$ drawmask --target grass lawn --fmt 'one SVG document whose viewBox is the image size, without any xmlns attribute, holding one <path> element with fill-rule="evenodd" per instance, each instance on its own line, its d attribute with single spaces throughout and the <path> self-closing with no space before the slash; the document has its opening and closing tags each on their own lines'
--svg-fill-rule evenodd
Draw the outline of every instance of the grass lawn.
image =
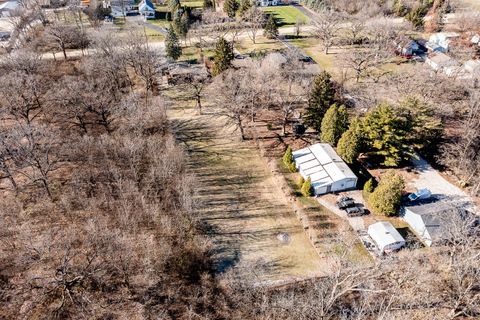
<svg viewBox="0 0 480 320">
<path fill-rule="evenodd" d="M 148 20 L 148 23 L 150 23 L 157 26 L 165 28 L 168 28 L 170 26 L 171 22 L 166 20 L 160 19 L 156 19 L 154 20 Z"/>
<path fill-rule="evenodd" d="M 165 40 L 165 36 L 161 33 L 155 30 L 154 30 L 147 27 L 146 26 L 145 31 L 149 41 L 159 42 Z"/>
<path fill-rule="evenodd" d="M 203 6 L 203 1 L 184 1 L 183 0 L 182 5 L 193 8 L 202 8 Z"/>
<path fill-rule="evenodd" d="M 186 47 L 182 47 L 182 54 L 179 59 L 179 61 L 194 62 L 199 62 L 200 55 L 199 54 L 199 49 L 193 46 L 188 46 Z M 205 49 L 203 51 L 203 56 L 208 58 L 213 57 L 215 51 L 211 50 Z"/>
<path fill-rule="evenodd" d="M 277 20 L 280 26 L 290 26 L 295 24 L 298 18 L 305 23 L 309 21 L 308 17 L 302 12 L 298 9 L 292 6 L 272 6 L 270 7 L 266 7 L 262 8 L 265 12 L 274 14 L 274 16 Z"/>
<path fill-rule="evenodd" d="M 250 38 L 241 39 L 240 41 L 235 44 L 235 48 L 242 54 L 248 54 L 254 51 L 258 52 L 263 51 L 274 51 L 276 50 L 285 49 L 284 45 L 280 41 L 273 39 L 267 39 L 261 35 L 263 33 L 260 31 L 256 38 L 256 43 L 254 44 Z"/>
</svg>

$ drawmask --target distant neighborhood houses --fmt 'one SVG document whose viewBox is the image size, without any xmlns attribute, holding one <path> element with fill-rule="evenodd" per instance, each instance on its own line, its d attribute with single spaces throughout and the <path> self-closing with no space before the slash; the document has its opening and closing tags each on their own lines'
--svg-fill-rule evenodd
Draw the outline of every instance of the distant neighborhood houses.
<svg viewBox="0 0 480 320">
<path fill-rule="evenodd" d="M 281 0 L 256 0 L 256 5 L 259 6 L 264 7 L 269 6 L 284 5 L 288 5 L 293 4 L 298 2 L 299 1 Z"/>
<path fill-rule="evenodd" d="M 409 59 L 415 58 L 421 61 L 424 60 L 426 65 L 436 72 L 445 74 L 446 76 L 464 80 L 480 80 L 480 57 L 472 57 L 472 59 L 462 62 L 458 61 L 452 57 L 449 53 L 453 47 L 460 39 L 460 35 L 455 32 L 441 32 L 432 34 L 427 41 L 419 39 L 412 39 L 408 37 L 401 38 L 394 41 L 394 50 L 396 54 Z M 475 34 L 469 38 L 467 43 L 471 46 L 478 46 L 480 51 L 480 34 Z"/>
</svg>

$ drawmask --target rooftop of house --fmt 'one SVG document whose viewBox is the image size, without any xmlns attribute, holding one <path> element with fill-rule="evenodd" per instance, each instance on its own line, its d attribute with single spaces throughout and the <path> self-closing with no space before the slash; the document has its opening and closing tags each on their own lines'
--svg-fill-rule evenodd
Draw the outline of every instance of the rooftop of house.
<svg viewBox="0 0 480 320">
<path fill-rule="evenodd" d="M 457 61 L 452 58 L 446 54 L 441 52 L 436 52 L 438 53 L 434 53 L 429 56 L 428 59 L 436 63 L 436 64 L 445 66 L 449 65 L 449 66 L 458 64 Z"/>
<path fill-rule="evenodd" d="M 435 200 L 432 202 L 424 203 L 420 202 L 409 206 L 405 206 L 405 210 L 420 215 L 427 230 L 432 240 L 437 240 L 442 238 L 449 225 L 464 218 L 468 214 L 467 210 L 460 208 L 441 200 Z"/>
</svg>

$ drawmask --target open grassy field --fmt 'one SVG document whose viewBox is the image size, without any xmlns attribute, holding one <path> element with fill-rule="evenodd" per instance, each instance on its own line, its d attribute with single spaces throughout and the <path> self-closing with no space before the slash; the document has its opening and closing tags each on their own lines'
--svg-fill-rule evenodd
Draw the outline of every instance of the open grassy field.
<svg viewBox="0 0 480 320">
<path fill-rule="evenodd" d="M 305 24 L 309 21 L 308 17 L 302 12 L 298 9 L 293 6 L 272 6 L 270 7 L 264 7 L 262 8 L 265 12 L 273 14 L 276 19 L 281 26 L 291 26 L 295 24 L 297 20 L 303 21 Z"/>
<path fill-rule="evenodd" d="M 268 39 L 262 36 L 262 31 L 261 30 L 257 36 L 255 45 L 249 37 L 241 39 L 235 44 L 235 48 L 242 54 L 249 54 L 253 52 L 270 51 L 285 49 L 285 47 L 280 41 L 273 39 Z"/>
<path fill-rule="evenodd" d="M 165 39 L 165 38 L 164 34 L 150 28 L 146 27 L 145 30 L 145 32 L 150 42 L 151 41 L 164 41 Z"/>
<path fill-rule="evenodd" d="M 254 144 L 240 141 L 239 136 L 215 108 L 206 104 L 203 115 L 197 115 L 192 103 L 185 102 L 176 104 L 168 109 L 168 117 L 180 143 L 184 145 L 189 155 L 189 170 L 196 175 L 197 194 L 195 198 L 199 215 L 212 238 L 217 272 L 222 273 L 236 267 L 242 270 L 246 269 L 255 274 L 256 281 L 268 281 L 285 280 L 323 275 L 328 267 L 326 261 L 320 258 L 309 241 L 300 223 L 282 193 L 265 161 Z M 281 242 L 277 237 L 280 233 L 288 233 L 291 240 L 287 243 Z M 172 90 L 167 93 L 172 97 L 177 97 L 182 93 Z"/>
<path fill-rule="evenodd" d="M 460 7 L 467 8 L 475 9 L 476 10 L 480 10 L 480 1 L 478 0 L 457 0 L 457 1 L 460 5 Z"/>
</svg>

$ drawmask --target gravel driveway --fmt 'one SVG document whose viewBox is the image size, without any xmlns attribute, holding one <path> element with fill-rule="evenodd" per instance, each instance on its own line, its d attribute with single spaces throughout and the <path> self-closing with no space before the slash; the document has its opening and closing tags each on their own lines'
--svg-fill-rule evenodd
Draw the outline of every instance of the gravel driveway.
<svg viewBox="0 0 480 320">
<path fill-rule="evenodd" d="M 427 188 L 435 195 L 439 195 L 443 196 L 452 197 L 452 196 L 465 198 L 470 200 L 470 197 L 462 190 L 449 182 L 444 178 L 422 158 L 417 159 L 412 159 L 411 161 L 417 174 L 418 174 L 418 179 L 409 182 L 408 184 L 416 189 Z"/>
<path fill-rule="evenodd" d="M 364 224 L 363 217 L 348 217 L 345 211 L 337 208 L 336 203 L 336 198 L 338 197 L 332 194 L 329 194 L 318 197 L 317 200 L 318 202 L 329 210 L 333 212 L 342 218 L 347 220 L 351 226 L 355 231 L 365 230 L 365 226 Z M 342 196 L 347 196 L 353 198 L 355 202 L 361 204 L 365 204 L 362 196 L 362 192 L 358 190 L 353 190 L 355 191 L 350 191 L 342 193 Z"/>
</svg>

